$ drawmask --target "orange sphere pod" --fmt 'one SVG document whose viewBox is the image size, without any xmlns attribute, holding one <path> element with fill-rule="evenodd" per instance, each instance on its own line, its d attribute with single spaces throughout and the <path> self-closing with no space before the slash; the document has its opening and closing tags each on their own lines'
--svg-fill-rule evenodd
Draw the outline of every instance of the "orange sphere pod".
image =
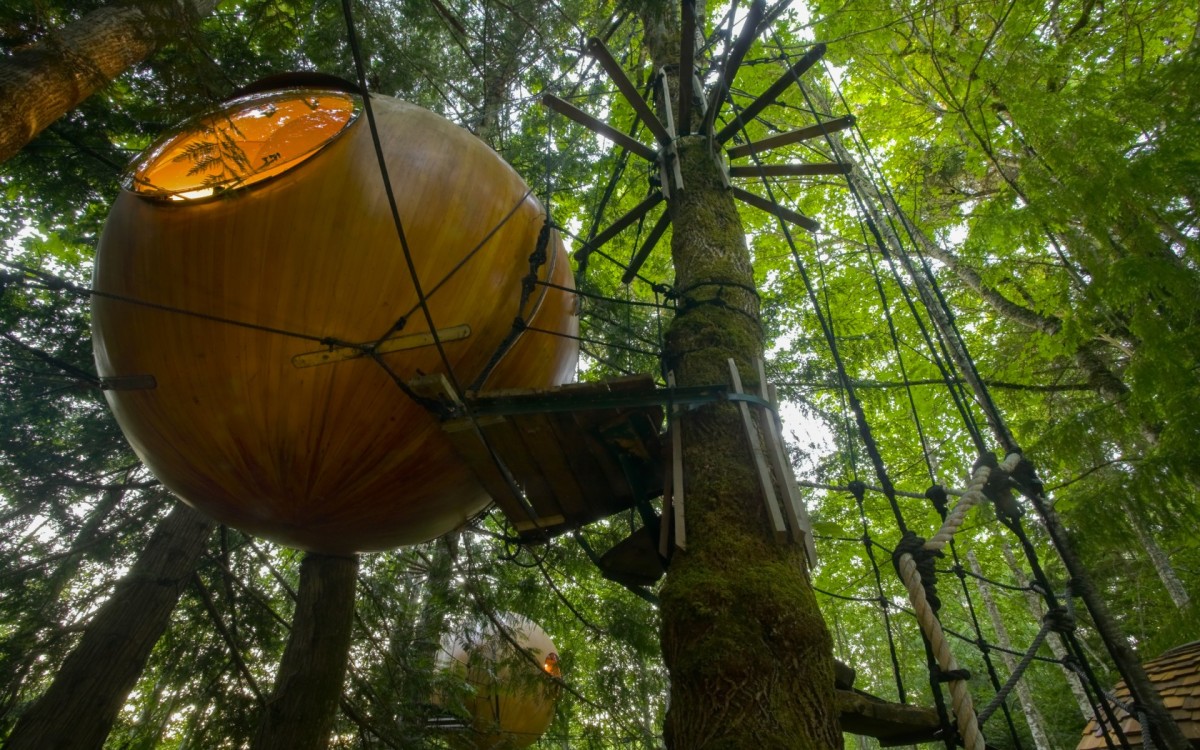
<svg viewBox="0 0 1200 750">
<path fill-rule="evenodd" d="M 459 732 L 451 738 L 454 746 L 482 750 L 517 750 L 530 746 L 542 736 L 552 723 L 561 688 L 553 678 L 561 677 L 557 649 L 543 628 L 526 618 L 509 613 L 502 615 L 501 620 L 512 642 L 489 625 L 485 630 L 454 641 L 443 640 L 439 661 L 440 668 L 465 680 L 470 689 L 461 707 L 469 714 L 470 726 L 466 732 Z M 448 698 L 435 695 L 435 703 L 450 709 Z M 525 652 L 519 653 L 513 642 Z"/>
<path fill-rule="evenodd" d="M 405 392 L 404 383 L 421 374 L 447 373 L 422 313 L 384 190 L 374 148 L 358 95 L 335 89 L 296 87 L 241 96 L 147 150 L 113 208 L 98 247 L 94 277 L 93 328 L 97 364 L 111 408 L 134 449 L 159 479 L 185 501 L 226 524 L 289 545 L 332 554 L 376 550 L 427 540 L 449 531 L 486 506 L 488 497 L 442 434 L 436 415 Z M 451 371 L 463 388 L 546 387 L 571 378 L 577 355 L 574 294 L 545 285 L 521 282 L 532 273 L 556 286 L 570 287 L 571 271 L 556 231 L 543 232 L 546 213 L 517 174 L 480 140 L 433 113 L 395 99 L 374 96 L 372 102 L 407 242 Z M 535 328 L 513 337 L 515 317 Z"/>
</svg>

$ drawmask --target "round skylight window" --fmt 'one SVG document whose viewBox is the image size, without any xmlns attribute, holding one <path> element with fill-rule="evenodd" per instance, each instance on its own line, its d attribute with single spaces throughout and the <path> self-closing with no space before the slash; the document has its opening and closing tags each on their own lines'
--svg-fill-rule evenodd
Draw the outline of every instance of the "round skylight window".
<svg viewBox="0 0 1200 750">
<path fill-rule="evenodd" d="M 140 195 L 178 201 L 198 200 L 255 184 L 290 170 L 314 155 L 346 129 L 359 116 L 360 98 L 344 91 L 308 88 L 294 88 L 247 95 L 230 101 L 217 110 L 185 124 L 144 153 L 134 164 L 126 179 L 125 187 Z"/>
</svg>

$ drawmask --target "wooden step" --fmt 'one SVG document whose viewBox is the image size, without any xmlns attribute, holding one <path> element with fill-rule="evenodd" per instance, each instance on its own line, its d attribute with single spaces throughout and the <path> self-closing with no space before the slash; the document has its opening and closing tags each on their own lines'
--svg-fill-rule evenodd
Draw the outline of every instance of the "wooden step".
<svg viewBox="0 0 1200 750">
<path fill-rule="evenodd" d="M 916 744 L 935 741 L 939 736 L 941 725 L 935 710 L 927 708 L 885 701 L 860 691 L 839 688 L 836 693 L 842 732 L 875 737 L 883 747 Z"/>
<path fill-rule="evenodd" d="M 658 523 L 651 525 L 643 526 L 601 556 L 598 565 L 604 577 L 626 586 L 652 586 L 666 573 L 666 565 L 659 552 L 659 534 Z"/>
</svg>

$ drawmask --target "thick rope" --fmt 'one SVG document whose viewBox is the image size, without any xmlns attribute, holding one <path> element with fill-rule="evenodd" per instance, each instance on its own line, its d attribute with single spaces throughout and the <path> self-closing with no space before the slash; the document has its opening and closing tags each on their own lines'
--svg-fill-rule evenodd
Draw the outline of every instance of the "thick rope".
<svg viewBox="0 0 1200 750">
<path fill-rule="evenodd" d="M 906 588 L 921 628 L 932 649 L 940 671 L 948 677 L 952 706 L 959 732 L 967 750 L 986 750 L 986 745 L 963 672 L 956 661 L 925 586 L 916 560 L 911 552 L 901 552 L 897 559 L 897 569 Z M 923 552 L 930 554 L 939 553 L 961 526 L 968 511 L 986 499 L 984 491 L 993 469 L 984 463 L 976 468 L 968 487 L 937 533 L 922 545 Z M 1007 474 L 1012 472 L 1020 461 L 1021 455 L 1013 452 L 999 465 L 999 469 Z"/>
</svg>

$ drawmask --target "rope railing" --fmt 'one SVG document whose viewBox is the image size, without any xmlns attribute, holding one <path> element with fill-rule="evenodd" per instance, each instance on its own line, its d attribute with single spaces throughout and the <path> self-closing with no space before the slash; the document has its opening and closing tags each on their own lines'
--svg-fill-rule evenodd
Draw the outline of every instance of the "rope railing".
<svg viewBox="0 0 1200 750">
<path fill-rule="evenodd" d="M 932 649 L 942 676 L 947 679 L 955 721 L 966 750 L 985 750 L 986 745 L 967 684 L 965 671 L 960 668 L 942 628 L 936 612 L 938 603 L 926 588 L 920 567 L 912 551 L 897 547 L 896 567 L 907 590 L 922 631 Z M 923 557 L 932 563 L 933 556 L 946 546 L 962 525 L 968 511 L 988 498 L 984 492 L 994 469 L 985 463 L 976 468 L 968 487 L 937 533 L 919 546 Z M 1021 459 L 1020 453 L 1012 453 L 997 468 L 1007 474 L 1015 470 Z"/>
</svg>

